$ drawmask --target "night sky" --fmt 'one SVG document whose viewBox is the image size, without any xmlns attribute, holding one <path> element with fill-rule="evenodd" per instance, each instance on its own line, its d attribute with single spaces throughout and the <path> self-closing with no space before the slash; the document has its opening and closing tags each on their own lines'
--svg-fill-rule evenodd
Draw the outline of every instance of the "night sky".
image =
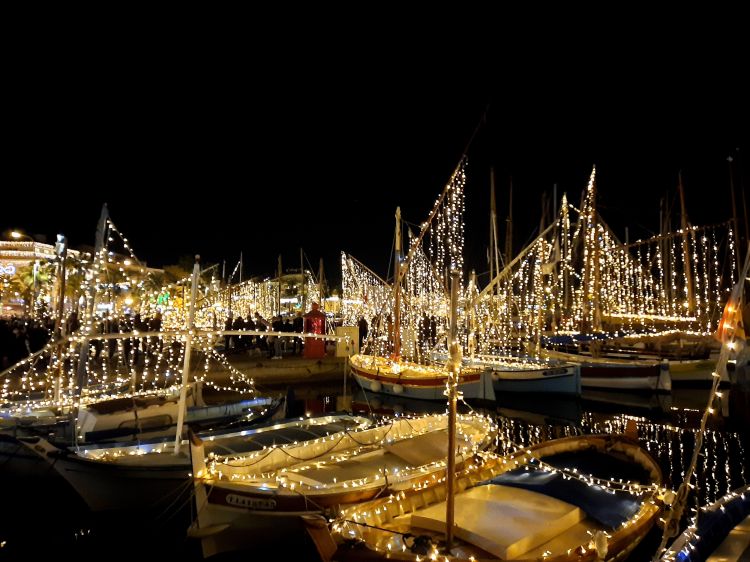
<svg viewBox="0 0 750 562">
<path fill-rule="evenodd" d="M 468 175 L 466 225 L 468 263 L 482 273 L 488 240 L 489 168 L 495 166 L 501 237 L 507 208 L 507 187 L 512 176 L 514 191 L 514 247 L 517 252 L 538 228 L 542 191 L 551 195 L 554 183 L 577 205 L 593 165 L 597 165 L 600 212 L 622 238 L 629 224 L 631 241 L 651 235 L 658 227 L 659 199 L 666 196 L 675 203 L 678 170 L 682 169 L 689 215 L 694 224 L 718 223 L 731 217 L 728 155 L 734 155 L 735 190 L 748 189 L 747 101 L 727 83 L 705 87 L 697 75 L 676 87 L 668 76 L 616 76 L 592 80 L 585 69 L 574 75 L 552 75 L 512 81 L 499 72 L 490 80 L 459 76 L 438 80 L 364 73 L 348 76 L 300 63 L 292 80 L 254 67 L 241 76 L 199 75 L 157 68 L 113 70 L 81 86 L 69 75 L 53 96 L 41 88 L 15 88 L 18 110 L 9 130 L 4 193 L 14 193 L 12 205 L 5 199 L 0 224 L 4 235 L 12 227 L 53 239 L 56 232 L 67 234 L 72 247 L 93 243 L 100 207 L 107 201 L 113 222 L 128 236 L 137 256 L 154 267 L 175 263 L 183 256 L 201 253 L 204 263 L 226 262 L 229 271 L 244 253 L 245 275 L 271 273 L 281 252 L 286 267 L 298 267 L 300 245 L 314 268 L 323 256 L 328 278 L 339 279 L 339 251 L 347 251 L 384 276 L 389 262 L 395 206 L 401 205 L 404 220 L 418 225 L 424 218 L 468 145 Z"/>
</svg>

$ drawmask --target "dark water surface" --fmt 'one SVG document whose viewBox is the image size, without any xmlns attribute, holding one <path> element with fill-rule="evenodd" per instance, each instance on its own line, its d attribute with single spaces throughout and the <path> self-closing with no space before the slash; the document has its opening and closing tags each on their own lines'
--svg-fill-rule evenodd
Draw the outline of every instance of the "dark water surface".
<svg viewBox="0 0 750 562">
<path fill-rule="evenodd" d="M 10 478 L 0 465 L 2 481 L 2 507 L 0 511 L 0 560 L 39 560 L 43 558 L 89 560 L 196 560 L 201 558 L 197 542 L 185 536 L 193 511 L 189 490 L 182 497 L 151 512 L 102 514 L 91 514 L 72 490 L 52 470 L 41 468 L 20 478 Z M 702 412 L 706 405 L 709 389 L 676 388 L 671 395 L 645 395 L 621 393 L 587 392 L 579 399 L 524 395 L 502 395 L 493 407 L 475 405 L 475 409 L 494 415 L 500 427 L 497 449 L 502 453 L 546 439 L 577 434 L 623 432 L 628 425 L 637 427 L 640 440 L 659 461 L 671 486 L 676 489 L 685 477 Z M 748 433 L 750 426 L 750 395 L 747 388 L 724 389 L 720 408 L 710 417 L 697 470 L 699 485 L 691 502 L 710 503 L 736 488 L 748 483 Z M 358 412 L 372 412 L 385 415 L 444 411 L 445 405 L 388 397 L 364 392 L 349 385 L 346 393 L 354 392 L 353 409 Z M 304 385 L 295 389 L 290 415 L 334 411 L 342 391 L 342 384 Z M 224 560 L 261 560 L 266 558 L 316 560 L 316 554 L 305 537 L 292 537 L 283 544 L 253 545 L 250 551 L 219 557 Z M 649 560 L 661 538 L 660 530 L 655 529 L 629 560 Z"/>
</svg>

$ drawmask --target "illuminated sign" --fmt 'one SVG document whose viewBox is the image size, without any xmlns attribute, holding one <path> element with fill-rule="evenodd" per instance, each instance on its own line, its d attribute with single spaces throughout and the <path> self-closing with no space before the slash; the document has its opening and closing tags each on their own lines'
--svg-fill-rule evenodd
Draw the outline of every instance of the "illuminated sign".
<svg viewBox="0 0 750 562">
<path fill-rule="evenodd" d="M 0 274 L 7 275 L 13 275 L 16 273 L 16 269 L 15 265 L 11 264 L 4 266 L 0 264 Z"/>
</svg>

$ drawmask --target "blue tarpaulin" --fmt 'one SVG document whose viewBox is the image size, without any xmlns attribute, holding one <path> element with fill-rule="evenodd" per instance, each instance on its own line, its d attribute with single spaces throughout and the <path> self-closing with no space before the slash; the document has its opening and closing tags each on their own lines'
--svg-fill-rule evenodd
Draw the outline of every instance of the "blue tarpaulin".
<svg viewBox="0 0 750 562">
<path fill-rule="evenodd" d="M 582 509 L 587 515 L 610 529 L 615 529 L 635 514 L 639 509 L 641 502 L 636 495 L 620 491 L 613 493 L 596 486 L 591 486 L 575 478 L 564 478 L 561 472 L 546 471 L 537 467 L 530 467 L 529 470 L 522 468 L 511 470 L 483 484 L 497 484 L 521 488 L 543 494 L 566 502 Z"/>
</svg>

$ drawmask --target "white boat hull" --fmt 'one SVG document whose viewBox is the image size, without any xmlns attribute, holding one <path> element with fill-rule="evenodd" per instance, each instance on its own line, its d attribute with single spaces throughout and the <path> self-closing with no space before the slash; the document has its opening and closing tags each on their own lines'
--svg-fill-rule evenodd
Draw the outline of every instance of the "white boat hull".
<svg viewBox="0 0 750 562">
<path fill-rule="evenodd" d="M 446 384 L 443 378 L 435 378 L 411 383 L 401 380 L 382 376 L 356 367 L 352 367 L 352 373 L 362 390 L 389 395 L 424 400 L 433 400 L 446 401 Z M 469 380 L 464 379 L 459 382 L 458 389 L 462 394 L 464 398 L 479 400 L 495 401 L 495 393 L 493 388 L 492 375 L 488 372 L 483 372 Z"/>
<path fill-rule="evenodd" d="M 493 387 L 497 393 L 508 392 L 545 393 L 581 395 L 581 379 L 579 366 L 572 366 L 551 367 L 529 370 L 498 370 L 494 369 L 490 371 L 493 382 Z"/>
</svg>

